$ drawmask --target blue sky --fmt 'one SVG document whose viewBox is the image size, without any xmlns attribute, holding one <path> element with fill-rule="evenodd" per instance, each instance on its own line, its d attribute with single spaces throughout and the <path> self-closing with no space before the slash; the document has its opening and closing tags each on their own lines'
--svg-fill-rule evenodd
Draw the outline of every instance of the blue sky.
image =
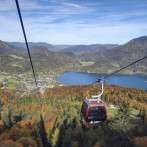
<svg viewBox="0 0 147 147">
<path fill-rule="evenodd" d="M 27 36 L 29 42 L 45 42 L 53 44 L 104 44 L 108 43 L 115 44 L 123 44 L 134 38 L 147 35 L 147 0 L 89 0 L 19 0 L 20 6 L 25 27 Z M 23 42 L 24 40 L 17 13 L 15 4 L 15 0 L 0 0 L 0 40 L 7 41 L 12 41 Z"/>
</svg>

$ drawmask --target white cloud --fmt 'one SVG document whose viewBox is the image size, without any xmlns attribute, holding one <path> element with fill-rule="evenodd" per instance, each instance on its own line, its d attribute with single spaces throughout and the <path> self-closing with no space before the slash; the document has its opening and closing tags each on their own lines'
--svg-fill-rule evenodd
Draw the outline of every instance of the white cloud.
<svg viewBox="0 0 147 147">
<path fill-rule="evenodd" d="M 74 7 L 77 8 L 87 8 L 80 5 L 73 3 L 63 3 L 63 5 L 68 6 Z"/>
</svg>

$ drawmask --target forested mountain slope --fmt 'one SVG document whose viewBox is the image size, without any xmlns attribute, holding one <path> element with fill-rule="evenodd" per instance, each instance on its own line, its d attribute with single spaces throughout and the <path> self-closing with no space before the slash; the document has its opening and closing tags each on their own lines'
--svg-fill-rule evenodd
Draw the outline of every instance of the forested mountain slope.
<svg viewBox="0 0 147 147">
<path fill-rule="evenodd" d="M 134 39 L 123 45 L 106 51 L 104 51 L 100 53 L 95 53 L 97 52 L 90 54 L 85 54 L 81 55 L 81 58 L 84 60 L 91 60 L 96 61 L 100 59 L 98 58 L 105 58 L 111 61 L 123 62 L 126 63 L 139 58 L 144 56 L 147 55 L 147 36 L 143 36 L 145 37 L 142 37 Z"/>
<path fill-rule="evenodd" d="M 72 53 L 64 52 L 60 53 L 51 51 L 49 50 L 45 47 L 33 46 L 35 47 L 30 48 L 30 52 L 32 57 L 32 59 L 35 69 L 36 72 L 42 72 L 51 71 L 55 70 L 62 71 L 70 69 L 73 70 L 75 65 L 80 65 L 80 64 L 77 60 L 75 55 Z M 30 62 L 27 50 L 23 48 L 14 46 L 1 41 L 0 44 L 0 57 L 2 60 L 0 66 L 0 71 L 5 71 L 11 73 L 18 73 L 27 72 L 31 71 L 31 69 Z"/>
<path fill-rule="evenodd" d="M 90 66 L 84 67 L 84 71 L 86 69 L 89 71 L 99 72 L 99 70 L 97 68 L 96 70 L 93 68 L 100 66 L 101 66 L 101 62 L 98 61 L 106 60 L 113 63 L 119 67 L 118 69 L 127 65 L 147 55 L 147 36 L 143 36 L 145 37 L 142 37 L 134 39 L 123 45 L 109 50 L 98 53 L 86 54 L 81 55 L 80 58 L 83 61 L 92 61 L 96 62 L 94 66 L 88 67 Z M 146 73 L 147 71 L 147 59 L 144 60 L 128 69 L 128 72 L 141 72 Z M 106 62 L 102 62 L 105 63 L 102 65 L 108 68 L 109 71 L 109 65 L 108 67 L 106 63 Z M 115 70 L 115 67 L 111 69 L 114 70 Z M 104 71 L 107 72 L 109 72 L 108 71 Z"/>
<path fill-rule="evenodd" d="M 107 107 L 108 115 L 108 119 L 105 124 L 99 127 L 91 128 L 86 128 L 81 119 L 80 112 L 82 102 L 85 98 L 98 93 L 100 88 L 98 85 L 80 86 L 66 86 L 48 89 L 47 89 L 42 98 L 43 102 L 42 113 L 41 112 L 40 98 L 38 97 L 38 93 L 21 97 L 16 95 L 18 94 L 14 91 L 2 90 L 2 84 L 0 84 L 0 118 L 1 116 L 0 125 L 0 146 L 25 146 L 26 144 L 29 146 L 45 146 L 57 146 L 61 147 L 68 146 L 103 146 L 107 147 L 114 146 L 118 146 L 123 147 L 124 145 L 131 146 L 139 146 L 146 145 L 147 133 L 147 118 L 145 113 L 144 113 L 147 109 L 147 104 L 146 99 L 147 95 L 147 91 L 131 88 L 125 88 L 116 86 L 112 86 L 106 85 L 104 94 L 101 98 L 104 100 Z M 115 107 L 114 109 L 108 107 L 108 104 L 112 104 L 120 106 L 122 110 L 118 111 Z M 129 108 L 133 108 L 131 113 Z"/>
<path fill-rule="evenodd" d="M 54 58 L 58 59 L 67 60 L 71 60 L 76 59 L 76 57 L 73 53 L 69 52 L 64 52 L 58 53 L 60 52 L 54 52 L 49 50 L 45 47 L 39 46 L 33 46 L 35 47 L 31 47 L 30 50 L 33 57 L 33 54 L 40 54 L 45 56 Z"/>
<path fill-rule="evenodd" d="M 1 55 L 9 53 L 24 53 L 25 51 L 25 49 L 21 47 L 13 46 L 15 45 L 10 45 L 0 40 L 0 55 Z"/>
<path fill-rule="evenodd" d="M 100 73 L 111 73 L 119 69 L 119 65 L 115 63 L 111 62 L 107 60 L 99 60 L 101 61 L 96 61 L 93 65 L 89 66 L 84 66 L 82 69 L 82 71 L 86 71 L 85 72 L 87 71 L 89 72 L 96 73 L 98 71 Z"/>
</svg>

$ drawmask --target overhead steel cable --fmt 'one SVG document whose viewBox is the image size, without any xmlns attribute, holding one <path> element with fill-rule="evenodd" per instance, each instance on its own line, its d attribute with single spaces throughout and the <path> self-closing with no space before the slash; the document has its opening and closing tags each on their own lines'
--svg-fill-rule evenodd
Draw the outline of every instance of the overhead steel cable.
<svg viewBox="0 0 147 147">
<path fill-rule="evenodd" d="M 18 0 L 15 0 L 18 13 L 21 25 L 24 37 L 27 49 L 30 61 L 33 74 L 33 75 L 35 82 L 36 88 L 38 92 L 39 96 L 40 97 L 40 95 L 38 85 L 36 78 L 35 72 L 32 60 L 29 47 L 26 35 L 25 30 L 23 23 L 23 22 L 20 9 L 19 5 Z M 42 104 L 42 99 L 40 98 L 41 102 Z"/>
<path fill-rule="evenodd" d="M 115 72 L 108 75 L 102 78 L 104 78 L 105 79 L 115 74 L 116 73 L 117 73 L 126 68 L 133 65 L 134 64 L 141 61 L 141 60 L 145 60 L 143 59 L 147 58 L 147 56 L 146 56 L 142 58 L 134 62 L 133 62 L 130 64 L 116 71 Z"/>
<path fill-rule="evenodd" d="M 102 79 L 100 79 L 95 82 L 99 82 L 99 80 L 103 80 L 115 74 L 128 67 L 131 66 L 136 63 L 142 61 L 140 60 L 145 60 L 143 59 L 147 58 L 147 56 L 142 57 L 144 58 L 139 59 L 136 61 L 135 61 L 128 65 L 110 74 L 101 78 Z"/>
</svg>

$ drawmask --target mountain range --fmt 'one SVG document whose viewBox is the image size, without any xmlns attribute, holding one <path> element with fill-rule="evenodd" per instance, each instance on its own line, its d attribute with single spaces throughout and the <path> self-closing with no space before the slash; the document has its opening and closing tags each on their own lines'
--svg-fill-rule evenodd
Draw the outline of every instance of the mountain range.
<svg viewBox="0 0 147 147">
<path fill-rule="evenodd" d="M 45 42 L 35 42 L 37 43 L 33 42 L 28 42 L 29 47 L 38 46 L 42 46 L 47 48 L 51 50 L 54 50 L 56 47 L 52 45 Z M 17 42 L 5 42 L 8 44 L 20 47 L 26 48 L 26 44 L 25 43 Z"/>
<path fill-rule="evenodd" d="M 100 44 L 84 45 L 54 45 L 43 42 L 28 42 L 29 47 L 39 46 L 40 48 L 40 46 L 45 47 L 52 51 L 67 52 L 71 52 L 78 56 L 84 53 L 90 53 L 102 51 L 116 47 L 120 46 L 116 44 Z M 7 44 L 14 45 L 14 46 L 26 48 L 26 44 L 25 43 L 15 42 L 6 42 Z"/>
<path fill-rule="evenodd" d="M 71 52 L 78 56 L 84 53 L 92 53 L 104 51 L 115 47 L 116 47 L 120 46 L 116 44 L 93 44 L 91 45 L 78 45 L 71 47 L 61 50 L 59 51 L 62 52 Z"/>
<path fill-rule="evenodd" d="M 67 46 L 65 45 L 63 46 L 68 48 L 64 49 L 60 49 L 55 51 L 49 50 L 49 46 L 53 49 L 57 48 L 53 45 L 49 45 L 48 48 L 41 43 L 42 46 L 38 46 L 38 42 L 36 47 L 36 43 L 31 43 L 34 45 L 30 49 L 31 54 L 34 66 L 39 71 L 57 70 L 62 69 L 62 71 L 67 70 L 72 70 L 88 72 L 103 73 L 109 73 L 119 69 L 147 55 L 147 36 L 143 36 L 135 39 L 130 40 L 129 42 L 123 45 L 111 44 L 103 45 L 98 44 L 90 45 Z M 5 69 L 13 71 L 13 67 L 17 71 L 21 70 L 26 71 L 30 70 L 30 64 L 28 58 L 27 50 L 20 46 L 16 46 L 6 42 L 0 41 L 0 57 L 4 60 L 1 62 L 0 69 Z M 127 73 L 147 73 L 147 59 L 146 59 L 128 68 L 123 72 Z M 81 56 L 75 56 L 79 54 Z"/>
</svg>

